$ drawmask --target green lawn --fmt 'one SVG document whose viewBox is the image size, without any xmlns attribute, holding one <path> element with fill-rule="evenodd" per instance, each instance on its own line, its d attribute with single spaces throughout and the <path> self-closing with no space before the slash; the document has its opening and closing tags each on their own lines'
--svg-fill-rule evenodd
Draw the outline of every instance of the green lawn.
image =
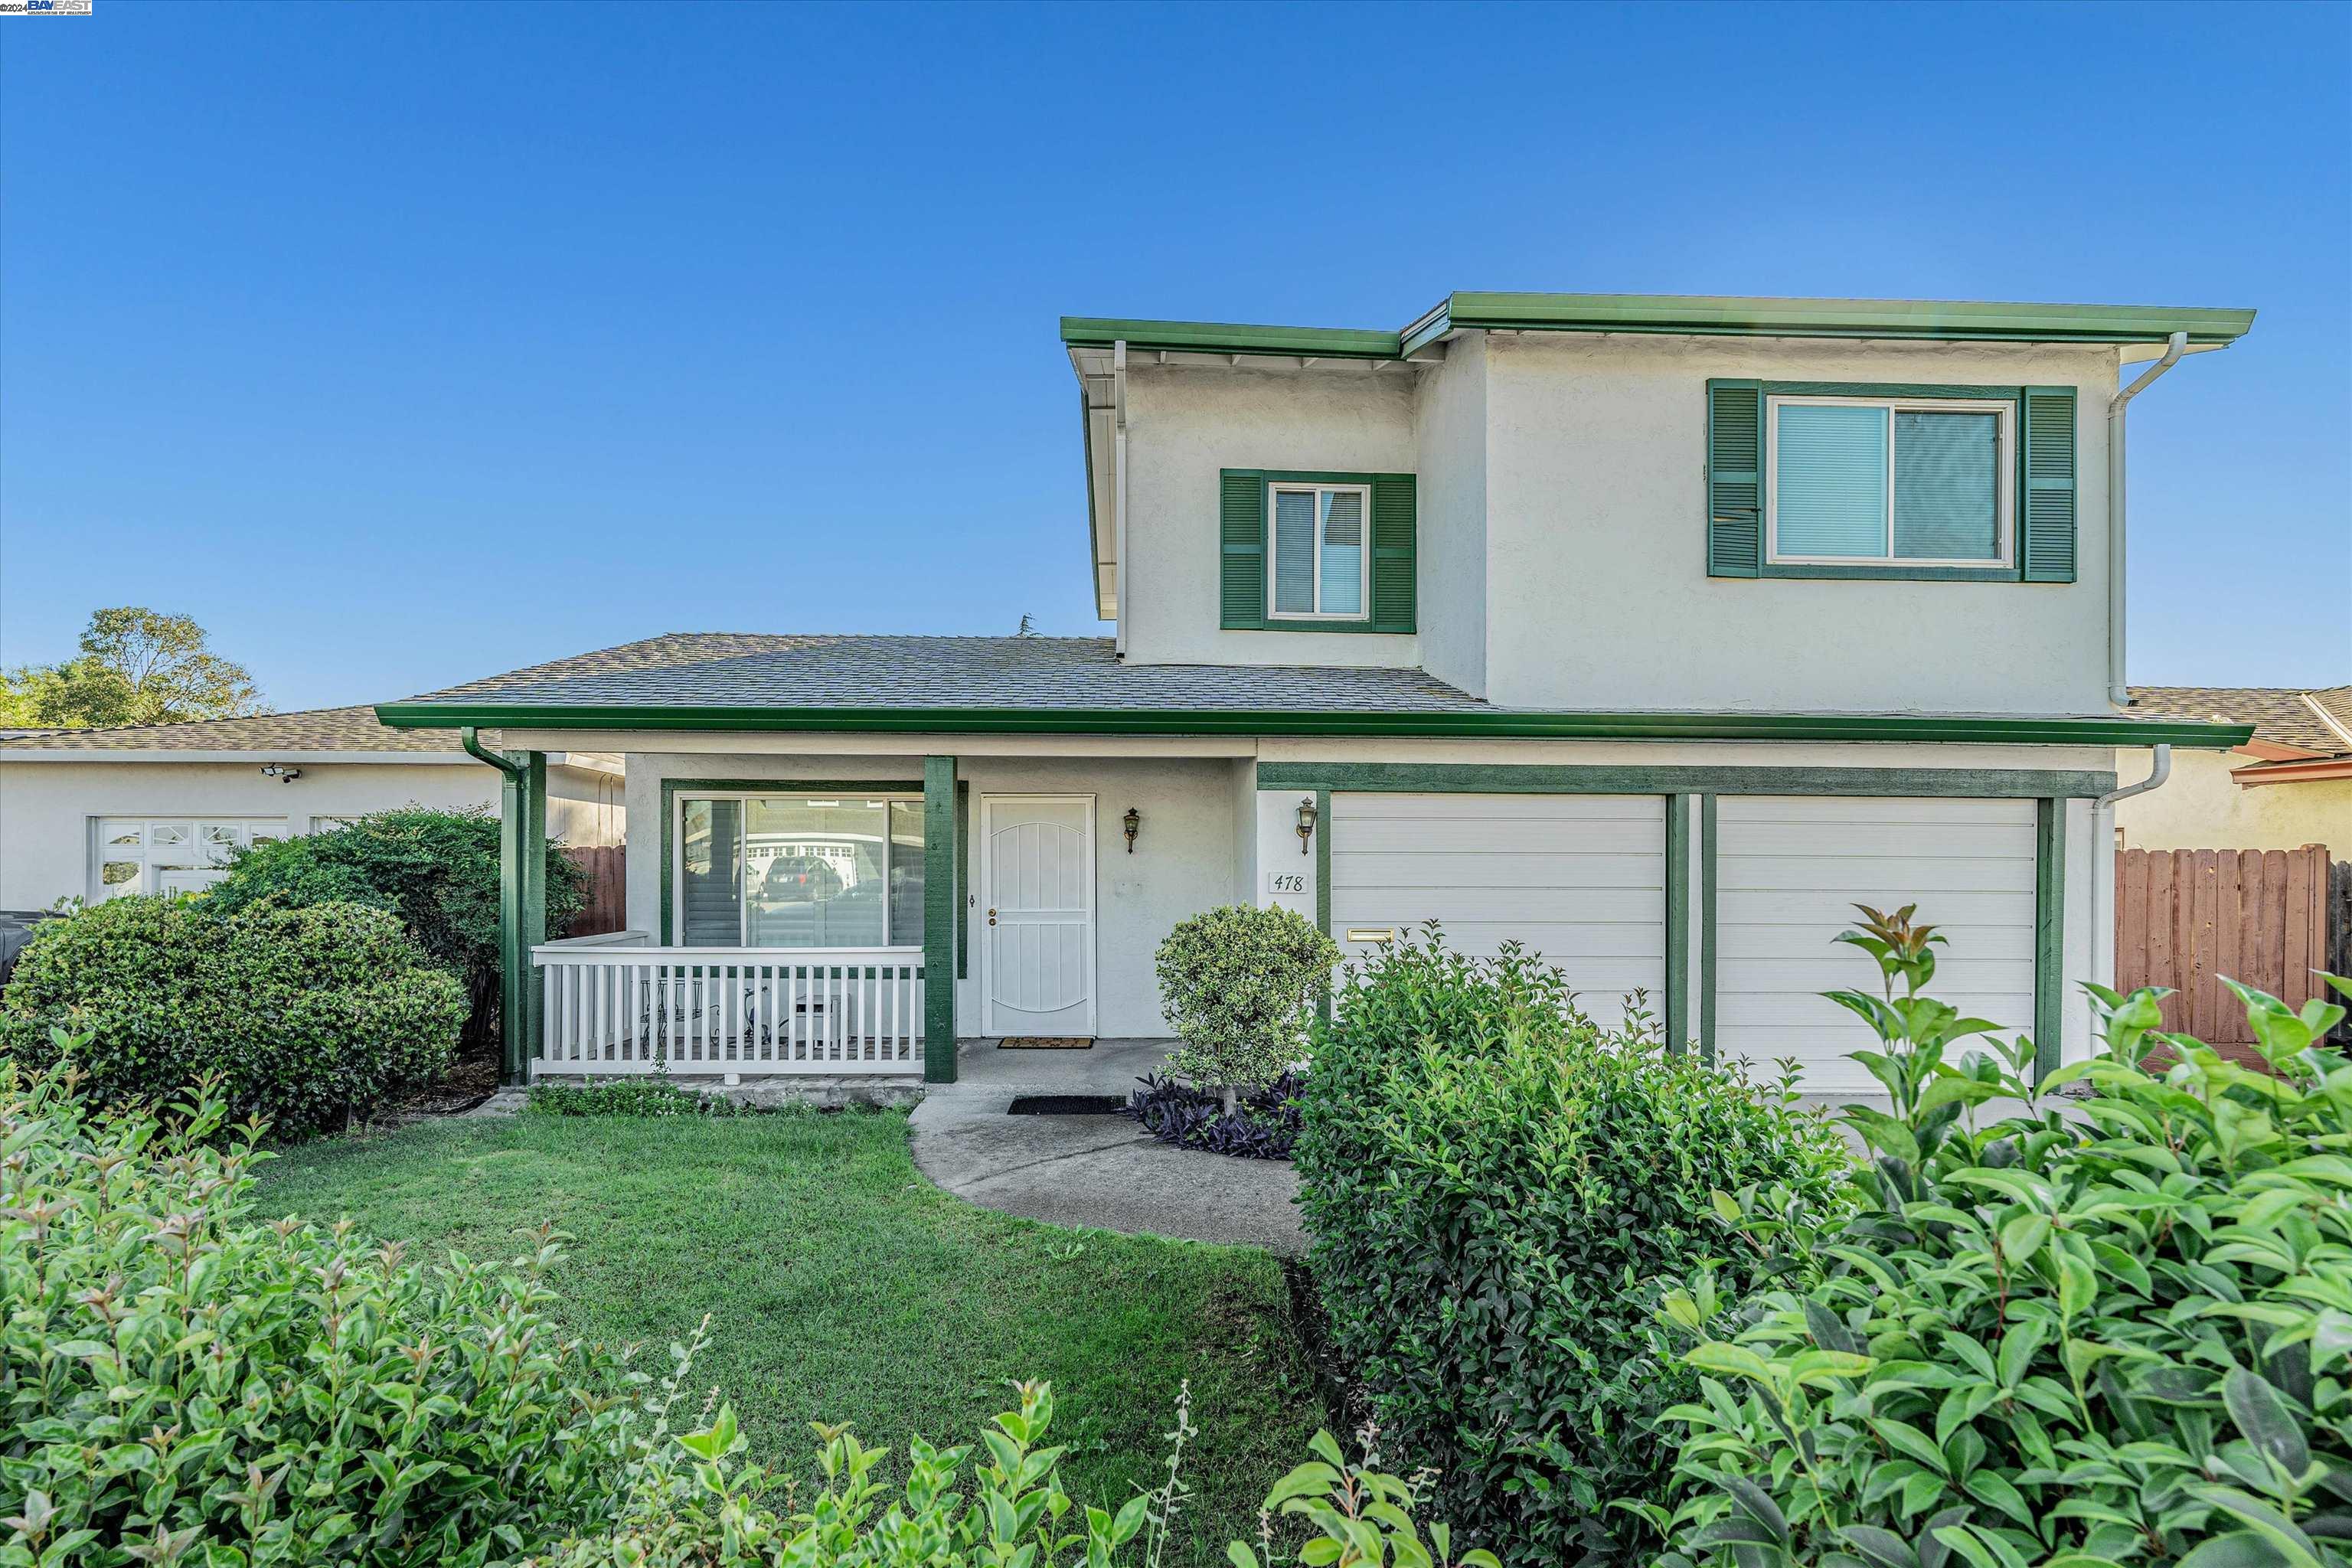
<svg viewBox="0 0 2352 1568">
<path fill-rule="evenodd" d="M 712 1314 L 711 1342 L 694 1375 L 731 1400 L 761 1458 L 801 1461 L 813 1421 L 850 1421 L 866 1441 L 902 1449 L 910 1432 L 941 1443 L 970 1443 L 987 1416 L 1010 1405 L 1005 1381 L 1027 1376 L 1052 1381 L 1066 1482 L 1078 1498 L 1115 1503 L 1160 1479 L 1180 1381 L 1191 1379 L 1195 1438 L 1184 1469 L 1201 1496 L 1171 1561 L 1220 1564 L 1227 1538 L 1254 1535 L 1256 1504 L 1325 1417 L 1289 1322 L 1286 1286 L 1277 1262 L 1256 1250 L 1062 1229 L 978 1209 L 935 1188 L 912 1167 L 902 1113 L 718 1119 L 520 1118 L 447 1121 L 297 1147 L 262 1167 L 262 1209 L 325 1219 L 349 1215 L 373 1234 L 485 1257 L 520 1254 L 524 1232 L 549 1217 L 575 1239 L 553 1277 L 572 1328 L 595 1338 L 648 1342 L 655 1373 L 667 1368 L 665 1346 Z"/>
</svg>

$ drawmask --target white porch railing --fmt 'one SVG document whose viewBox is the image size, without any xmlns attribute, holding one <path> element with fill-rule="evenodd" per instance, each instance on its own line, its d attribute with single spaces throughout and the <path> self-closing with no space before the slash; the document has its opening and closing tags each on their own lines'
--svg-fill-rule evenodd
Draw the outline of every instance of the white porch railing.
<svg viewBox="0 0 2352 1568">
<path fill-rule="evenodd" d="M 642 931 L 547 942 L 532 949 L 542 988 L 542 1039 L 531 1071 L 606 1075 L 657 1071 L 730 1075 L 911 1073 L 922 1070 L 923 957 L 903 949 L 665 948 L 651 946 Z"/>
</svg>

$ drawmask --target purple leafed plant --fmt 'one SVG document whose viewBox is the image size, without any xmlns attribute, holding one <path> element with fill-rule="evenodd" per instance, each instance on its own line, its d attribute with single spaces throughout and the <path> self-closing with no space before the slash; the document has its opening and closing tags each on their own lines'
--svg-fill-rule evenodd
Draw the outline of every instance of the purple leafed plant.
<svg viewBox="0 0 2352 1568">
<path fill-rule="evenodd" d="M 1219 1093 L 1156 1076 L 1147 1075 L 1121 1113 L 1137 1120 L 1156 1138 L 1183 1148 L 1242 1158 L 1288 1160 L 1300 1127 L 1299 1075 L 1289 1071 L 1260 1089 L 1243 1094 L 1234 1113 L 1224 1114 Z"/>
</svg>

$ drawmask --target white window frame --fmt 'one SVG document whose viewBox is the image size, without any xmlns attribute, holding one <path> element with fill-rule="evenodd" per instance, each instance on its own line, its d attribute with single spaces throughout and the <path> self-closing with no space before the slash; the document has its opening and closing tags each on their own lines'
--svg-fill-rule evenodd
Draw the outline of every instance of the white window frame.
<svg viewBox="0 0 2352 1568">
<path fill-rule="evenodd" d="M 685 811 L 688 802 L 721 800 L 805 802 L 818 800 L 882 804 L 884 941 L 880 948 L 778 948 L 772 951 L 814 953 L 839 951 L 898 951 L 920 953 L 924 947 L 920 940 L 911 943 L 892 942 L 887 878 L 890 867 L 889 804 L 904 801 L 920 805 L 925 798 L 919 784 L 905 789 L 793 789 L 788 783 L 782 787 L 748 790 L 694 789 L 675 791 L 670 826 L 672 851 L 667 911 L 673 944 L 684 947 Z M 738 947 L 754 947 L 749 940 L 749 899 L 738 889 Z"/>
<path fill-rule="evenodd" d="M 266 837 L 278 841 L 293 837 L 291 820 L 285 816 L 232 816 L 184 815 L 165 812 L 140 814 L 121 813 L 89 816 L 86 823 L 86 901 L 93 904 L 112 897 L 160 893 L 160 858 L 187 862 L 169 869 L 216 870 L 226 863 L 226 854 L 215 857 L 205 830 L 226 826 L 237 829 L 236 847 L 251 845 L 256 829 L 276 829 Z M 138 825 L 142 843 L 129 851 L 112 847 L 107 842 L 109 824 Z M 190 836 L 185 847 L 173 852 L 158 847 L 152 841 L 158 826 L 186 827 Z M 126 891 L 110 891 L 103 879 L 105 866 L 110 862 L 135 863 L 140 869 L 131 881 L 114 886 Z"/>
<path fill-rule="evenodd" d="M 1372 489 L 1369 484 L 1295 480 L 1269 480 L 1265 500 L 1266 557 L 1265 599 L 1267 619 L 1286 621 L 1321 621 L 1349 624 L 1370 621 L 1371 616 Z M 1349 491 L 1360 497 L 1362 537 L 1359 570 L 1359 610 L 1351 612 L 1324 612 L 1323 560 L 1326 510 L 1320 503 L 1321 496 Z M 1315 533 L 1312 549 L 1314 611 L 1284 611 L 1277 608 L 1276 587 L 1279 556 L 1275 496 L 1286 491 L 1315 496 Z"/>
<path fill-rule="evenodd" d="M 1951 399 L 1897 396 L 1852 396 L 1768 394 L 1763 488 L 1767 537 L 1766 564 L 1875 568 L 1957 568 L 1993 573 L 2014 569 L 2016 558 L 2015 489 L 2016 475 L 2015 403 L 2000 399 Z M 1877 408 L 1887 411 L 1885 531 L 1883 553 L 1868 556 L 1829 556 L 1782 554 L 1778 546 L 1777 480 L 1779 414 L 1782 406 L 1837 406 Z M 1894 555 L 1895 415 L 1904 412 L 1996 414 L 1997 524 L 1998 555 L 1986 558 L 1927 558 Z"/>
</svg>

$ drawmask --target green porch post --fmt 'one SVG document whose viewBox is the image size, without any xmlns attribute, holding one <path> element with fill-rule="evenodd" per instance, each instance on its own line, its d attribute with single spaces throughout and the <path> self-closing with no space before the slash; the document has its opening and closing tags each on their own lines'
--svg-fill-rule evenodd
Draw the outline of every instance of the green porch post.
<svg viewBox="0 0 2352 1568">
<path fill-rule="evenodd" d="M 951 756 L 928 756 L 924 763 L 925 879 L 924 908 L 924 1075 L 926 1082 L 952 1083 L 957 1078 L 955 1025 L 956 930 L 965 912 L 959 908 L 956 855 L 956 759 Z"/>
<path fill-rule="evenodd" d="M 522 820 L 520 847 L 520 981 L 523 993 L 521 1051 L 509 1053 L 507 1066 L 518 1084 L 527 1077 L 529 1061 L 538 1054 L 543 1036 L 543 990 L 530 952 L 547 941 L 547 758 L 544 752 L 531 752 L 520 754 L 521 773 L 519 781 Z"/>
<path fill-rule="evenodd" d="M 499 917 L 501 1084 L 516 1086 L 527 1081 L 530 1062 L 537 1044 L 541 1007 L 530 949 L 546 940 L 546 759 L 543 752 L 522 752 L 520 759 L 483 747 L 473 727 L 459 731 L 463 749 L 501 773 Z"/>
</svg>

